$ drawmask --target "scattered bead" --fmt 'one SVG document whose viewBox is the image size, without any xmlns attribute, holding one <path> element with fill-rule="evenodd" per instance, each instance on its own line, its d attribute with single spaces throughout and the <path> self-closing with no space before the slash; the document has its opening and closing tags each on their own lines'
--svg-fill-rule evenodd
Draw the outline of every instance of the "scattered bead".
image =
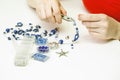
<svg viewBox="0 0 120 80">
<path fill-rule="evenodd" d="M 77 30 L 78 30 L 78 28 L 74 28 Z"/>
<path fill-rule="evenodd" d="M 48 33 L 46 29 L 43 33 L 45 37 L 46 36 L 47 36 Z"/>
<path fill-rule="evenodd" d="M 74 48 L 73 46 L 75 45 L 71 44 L 71 49 L 75 49 Z"/>
<path fill-rule="evenodd" d="M 23 23 L 22 22 L 18 22 L 17 25 L 17 27 L 22 27 L 23 25 Z"/>
<path fill-rule="evenodd" d="M 74 41 L 78 40 L 79 36 L 79 33 L 76 33 L 74 37 L 74 40 L 72 41 Z"/>
<path fill-rule="evenodd" d="M 55 29 L 51 30 L 49 36 L 55 35 L 57 32 L 58 31 L 56 27 Z"/>
<path fill-rule="evenodd" d="M 19 32 L 16 30 L 13 31 L 15 35 L 16 34 Z"/>
<path fill-rule="evenodd" d="M 23 30 L 19 30 L 18 33 L 18 35 L 21 35 L 25 32 Z"/>
<path fill-rule="evenodd" d="M 6 32 L 9 33 L 10 31 L 9 27 L 8 29 L 7 27 Z"/>
<path fill-rule="evenodd" d="M 11 40 L 10 36 L 9 38 L 8 36 L 8 40 Z"/>
<path fill-rule="evenodd" d="M 32 23 L 29 23 L 29 25 L 32 25 Z"/>
<path fill-rule="evenodd" d="M 39 25 L 34 26 L 39 29 L 42 27 Z"/>
<path fill-rule="evenodd" d="M 33 30 L 31 29 L 26 29 L 26 32 L 31 32 Z"/>
<path fill-rule="evenodd" d="M 30 36 L 30 34 L 28 33 L 24 34 L 27 36 Z"/>
<path fill-rule="evenodd" d="M 39 45 L 45 45 L 47 43 L 47 39 L 45 38 L 40 38 L 40 37 L 36 39 L 36 44 Z"/>
<path fill-rule="evenodd" d="M 9 28 L 12 30 L 13 30 L 13 28 Z"/>
<path fill-rule="evenodd" d="M 33 29 L 33 32 L 39 32 L 39 29 Z"/>
<path fill-rule="evenodd" d="M 64 41 L 61 39 L 60 41 L 59 39 L 59 44 L 63 44 Z"/>
<path fill-rule="evenodd" d="M 6 32 L 3 32 L 3 34 L 6 34 Z"/>
</svg>

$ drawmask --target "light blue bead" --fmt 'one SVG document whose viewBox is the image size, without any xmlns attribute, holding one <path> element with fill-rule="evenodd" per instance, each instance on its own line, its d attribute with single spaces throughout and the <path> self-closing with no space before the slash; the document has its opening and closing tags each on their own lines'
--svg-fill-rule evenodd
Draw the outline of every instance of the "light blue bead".
<svg viewBox="0 0 120 80">
<path fill-rule="evenodd" d="M 39 45 L 45 45 L 47 43 L 47 39 L 46 38 L 42 38 L 38 37 L 40 38 L 36 38 L 36 44 Z"/>
<path fill-rule="evenodd" d="M 48 56 L 38 53 L 35 54 L 31 57 L 35 58 L 33 59 L 36 60 L 44 62 L 48 59 Z"/>
</svg>

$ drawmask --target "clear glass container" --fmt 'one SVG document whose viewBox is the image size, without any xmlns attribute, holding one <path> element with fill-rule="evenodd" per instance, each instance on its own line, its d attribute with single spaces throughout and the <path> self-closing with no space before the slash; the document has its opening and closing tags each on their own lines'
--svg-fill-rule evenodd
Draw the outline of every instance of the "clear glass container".
<svg viewBox="0 0 120 80">
<path fill-rule="evenodd" d="M 35 38 L 33 37 L 23 37 L 22 39 L 18 40 L 13 40 L 13 44 L 16 52 L 15 57 L 14 64 L 17 66 L 26 66 L 28 63 L 32 55 L 33 48 L 35 40 Z"/>
</svg>

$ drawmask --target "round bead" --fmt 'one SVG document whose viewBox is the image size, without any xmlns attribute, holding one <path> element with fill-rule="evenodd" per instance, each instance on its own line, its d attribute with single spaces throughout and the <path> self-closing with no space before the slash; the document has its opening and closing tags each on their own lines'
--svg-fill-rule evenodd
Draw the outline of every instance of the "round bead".
<svg viewBox="0 0 120 80">
<path fill-rule="evenodd" d="M 17 27 L 22 27 L 23 25 L 23 23 L 22 22 L 18 22 L 17 25 Z"/>
<path fill-rule="evenodd" d="M 59 39 L 59 44 L 63 44 L 64 41 L 61 39 L 60 41 Z"/>
</svg>

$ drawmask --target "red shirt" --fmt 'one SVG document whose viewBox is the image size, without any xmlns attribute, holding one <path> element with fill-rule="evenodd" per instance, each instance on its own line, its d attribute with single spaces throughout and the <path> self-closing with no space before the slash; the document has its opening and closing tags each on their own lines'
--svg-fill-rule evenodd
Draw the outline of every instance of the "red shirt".
<svg viewBox="0 0 120 80">
<path fill-rule="evenodd" d="M 112 17 L 120 22 L 120 0 L 83 0 L 83 3 L 88 11 L 92 13 L 102 13 L 107 14 L 107 15 Z"/>
</svg>

